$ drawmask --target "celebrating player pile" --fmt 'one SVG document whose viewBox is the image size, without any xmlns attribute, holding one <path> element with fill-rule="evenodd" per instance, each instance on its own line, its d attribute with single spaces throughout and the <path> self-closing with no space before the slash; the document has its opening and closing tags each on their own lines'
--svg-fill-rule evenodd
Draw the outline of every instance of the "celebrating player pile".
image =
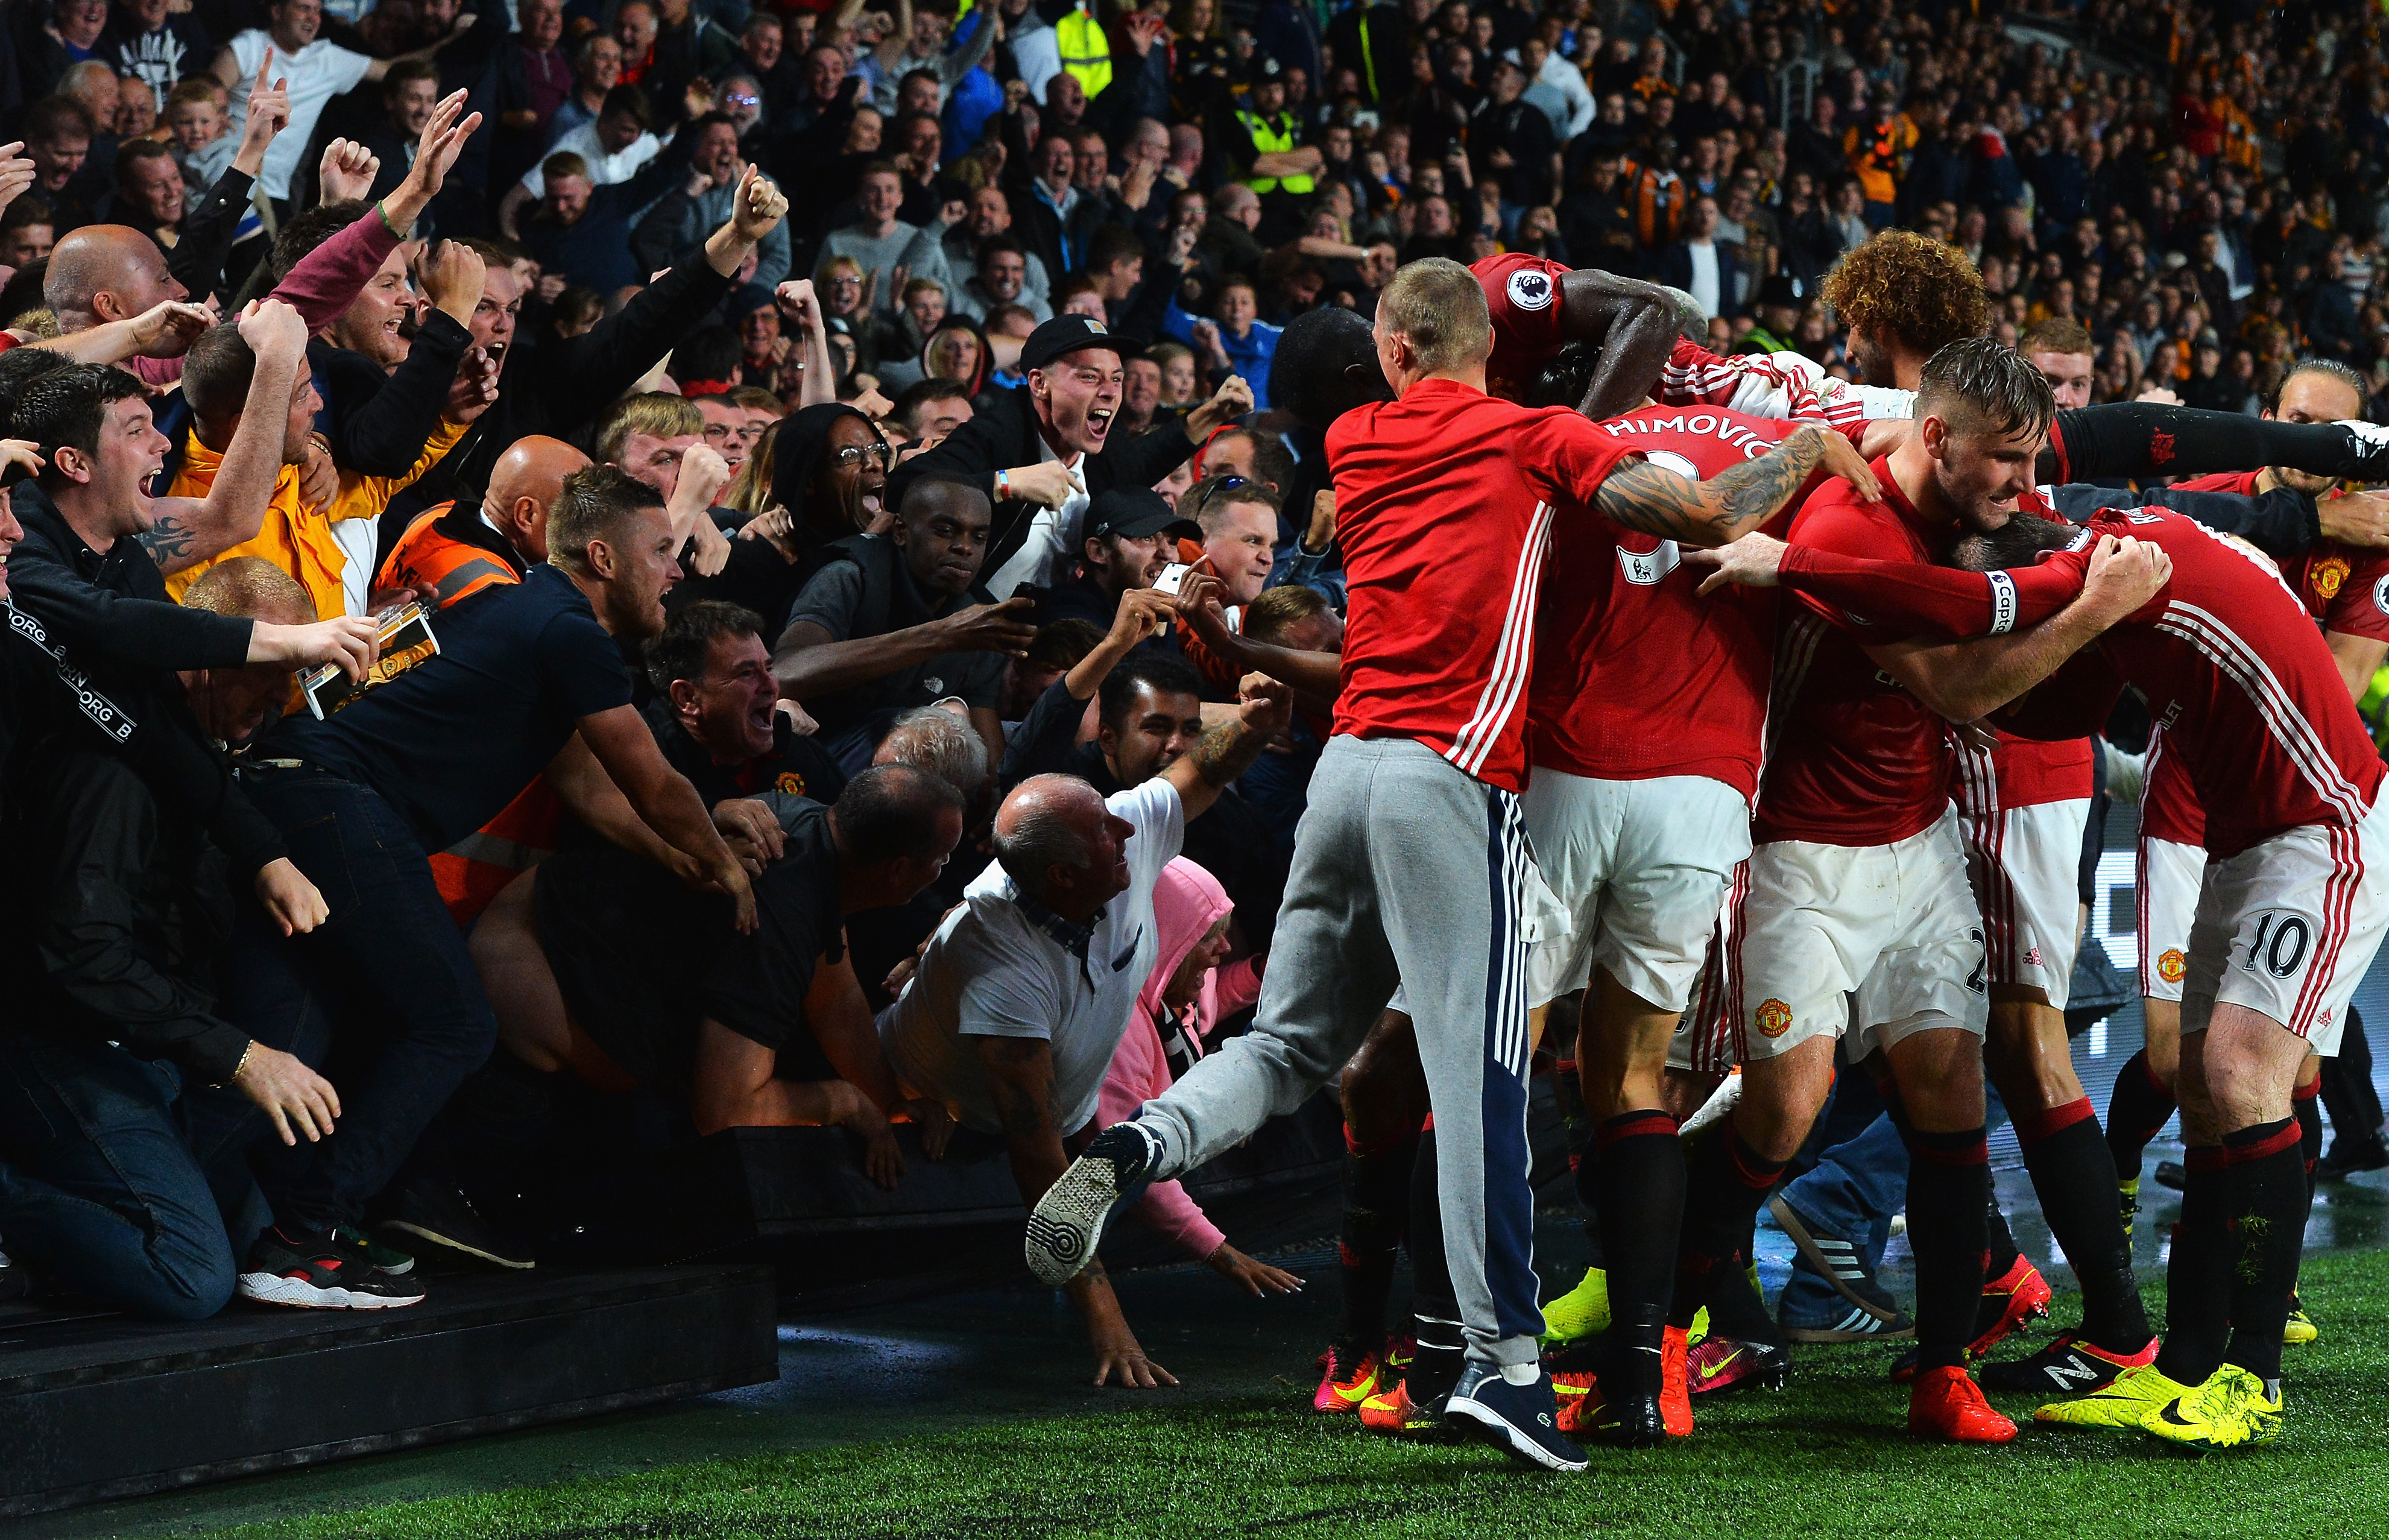
<svg viewBox="0 0 2389 1540">
<path fill-rule="evenodd" d="M 2015 1116 L 2042 1209 L 2084 1289 L 2083 1324 L 2029 1359 L 1991 1367 L 1993 1388 L 2094 1393 L 2039 1409 L 2040 1421 L 2133 1426 L 2201 1448 L 2266 1441 L 2280 1428 L 2280 1352 L 2308 1199 L 2291 1095 L 2309 1050 L 2327 1054 L 2388 916 L 2372 862 L 2382 769 L 2315 620 L 2268 564 L 2179 514 L 2069 486 L 2052 502 L 2040 475 L 2133 475 L 2151 455 L 2254 453 L 2331 477 L 2374 473 L 2380 435 L 2331 422 L 2268 423 L 2142 406 L 2060 411 L 2035 365 L 1994 339 L 1971 264 L 1896 232 L 1854 251 L 1828 286 L 1869 379 L 1828 382 L 1796 357 L 1721 360 L 1685 341 L 1654 365 L 1677 303 L 1668 291 L 1519 257 L 1410 263 L 1386 288 L 1373 329 L 1307 316 L 1280 343 L 1274 397 L 1325 433 L 1351 598 L 1335 730 L 1313 783 L 1256 1025 L 1094 1142 L 1036 1206 L 1027 1255 L 1053 1281 L 1084 1265 L 1120 1196 L 1197 1165 L 1311 1094 L 1369 1042 L 1343 1088 L 1371 1204 L 1408 1182 L 1363 1169 L 1385 1150 L 1432 1150 L 1410 1223 L 1423 1351 L 1397 1385 L 1378 1295 L 1348 1317 L 1315 1405 L 1402 1432 L 1455 1425 L 1536 1466 L 1581 1469 L 1580 1437 L 1642 1445 L 1693 1431 L 1689 1391 L 1784 1377 L 1789 1355 L 1748 1268 L 1752 1219 L 1818 1120 L 1840 1062 L 1875 1080 L 1906 1150 L 1917 1288 L 1908 1427 L 1939 1441 L 2012 1440 L 1967 1367 L 2048 1296 L 2027 1262 L 1985 1276 L 1996 1225 L 1986 1145 L 1986 1062 Z M 2068 1060 L 2062 1012 L 2079 923 L 2073 894 L 2095 732 L 2127 682 L 2147 699 L 2169 765 L 2204 806 L 2206 865 L 2186 945 L 2178 1082 L 2191 1158 L 2162 1348 L 2140 1309 L 2110 1154 Z M 1575 1057 L 1592 1128 L 1578 1178 L 1602 1263 L 1545 1325 L 1532 1274 L 1525 1076 L 1552 1005 L 1581 999 Z M 1387 1139 L 1374 1098 L 1386 1055 L 1413 1056 L 1434 1112 L 1429 1140 Z M 1689 1140 L 1678 1121 L 1737 1062 L 1739 1103 Z M 1428 1300 L 1450 1300 L 1466 1351 L 1430 1368 Z M 2255 489 L 2219 488 L 2189 507 L 2228 520 Z M 1286 679 L 1320 664 L 1252 644 L 1249 660 Z"/>
</svg>

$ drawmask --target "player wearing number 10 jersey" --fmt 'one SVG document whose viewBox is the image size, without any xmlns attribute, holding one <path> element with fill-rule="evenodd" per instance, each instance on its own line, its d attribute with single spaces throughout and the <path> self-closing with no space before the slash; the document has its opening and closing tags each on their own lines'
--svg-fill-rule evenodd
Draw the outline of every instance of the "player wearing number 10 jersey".
<svg viewBox="0 0 2389 1540">
<path fill-rule="evenodd" d="M 2012 731 L 2049 739 L 2102 720 L 2125 683 L 2139 689 L 2204 808 L 2206 858 L 2183 966 L 2181 1020 L 2187 1184 L 2169 1267 L 2168 1326 L 2155 1364 L 2128 1371 L 2099 1395 L 2043 1410 L 2047 1420 L 2137 1424 L 2169 1441 L 2212 1450 L 2269 1441 L 2280 1429 L 2280 1355 L 2309 1202 L 2291 1092 L 2306 1051 L 2332 1052 L 2351 996 L 2389 924 L 2389 819 L 2380 804 L 2383 768 L 2307 607 L 2268 564 L 2178 515 L 2143 511 L 2095 519 L 2087 530 L 2030 522 L 1961 544 L 1955 559 L 1975 568 L 2012 566 L 2034 549 L 2073 550 L 2103 533 L 2133 533 L 2173 555 L 2172 578 L 2157 597 L 2000 719 Z"/>
</svg>

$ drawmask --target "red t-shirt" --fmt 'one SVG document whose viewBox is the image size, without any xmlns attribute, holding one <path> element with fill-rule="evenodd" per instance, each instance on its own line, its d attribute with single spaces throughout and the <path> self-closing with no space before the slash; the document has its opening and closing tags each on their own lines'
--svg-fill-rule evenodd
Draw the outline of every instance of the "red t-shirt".
<svg viewBox="0 0 2389 1540">
<path fill-rule="evenodd" d="M 2173 558 L 2173 576 L 2154 602 L 2100 639 L 2099 653 L 2111 674 L 2140 688 L 2171 753 L 2178 751 L 2199 806 L 2205 809 L 2204 847 L 2218 859 L 2233 855 L 2291 828 L 2310 825 L 2353 826 L 2370 810 L 2383 773 L 2383 766 L 2307 606 L 2271 568 L 2185 517 L 2154 508 L 2100 515 L 2085 534 L 2130 535 L 2158 543 Z"/>
<path fill-rule="evenodd" d="M 1466 773 L 1506 790 L 1520 790 L 1526 770 L 1525 730 L 1537 595 L 1553 525 L 1593 518 L 1589 506 L 1604 477 L 1635 452 L 1568 408 L 1526 409 L 1450 381 L 1428 379 L 1394 402 L 1371 403 L 1342 415 L 1326 436 L 1336 496 L 1337 538 L 1346 558 L 1348 608 L 1335 731 L 1364 737 L 1406 737 L 1427 745 Z"/>
<path fill-rule="evenodd" d="M 1798 592 L 1798 603 L 1786 608 L 1774 697 L 1782 707 L 1754 821 L 1755 841 L 1795 840 L 1846 846 L 1888 845 L 1923 832 L 1943 817 L 1951 798 L 1951 762 L 1946 722 L 1910 694 L 1862 649 L 1903 640 L 1917 630 Z M 1829 481 L 1803 506 L 1787 537 L 1792 546 L 1930 567 L 1935 542 L 1954 531 L 1948 527 L 1930 527 L 1897 486 L 1886 456 L 1872 466 L 1885 494 L 1883 503 L 1867 504 L 1846 482 Z M 2057 572 L 2077 592 L 2088 555 L 2069 552 L 2042 563 L 2035 580 Z M 2035 493 L 2031 510 L 2053 517 L 2044 499 Z"/>
<path fill-rule="evenodd" d="M 1505 253 L 1481 260 L 1470 268 L 1485 291 L 1492 320 L 1493 348 L 1488 365 L 1488 383 L 1490 393 L 1513 401 L 1524 401 L 1540 370 L 1563 341 L 1561 282 L 1569 268 L 1546 259 L 1521 253 Z"/>
</svg>

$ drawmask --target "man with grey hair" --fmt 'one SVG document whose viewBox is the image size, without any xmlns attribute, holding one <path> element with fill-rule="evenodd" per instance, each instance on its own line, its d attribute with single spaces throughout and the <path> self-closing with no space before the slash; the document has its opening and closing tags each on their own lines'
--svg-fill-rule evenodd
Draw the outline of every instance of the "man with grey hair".
<svg viewBox="0 0 2389 1540">
<path fill-rule="evenodd" d="M 1049 773 L 1026 780 L 1005 798 L 993 826 L 998 859 L 966 887 L 964 901 L 935 932 L 904 994 L 877 1021 L 881 1040 L 907 1094 L 940 1101 L 962 1125 L 1004 1138 L 1024 1199 L 1032 1203 L 1051 1187 L 1092 1127 L 1105 1075 L 1158 951 L 1153 897 L 1163 869 L 1181 852 L 1186 821 L 1204 814 L 1291 719 L 1291 695 L 1278 681 L 1255 674 L 1244 679 L 1240 712 L 1155 777 L 1105 799 L 1078 777 Z M 1065 1287 L 1086 1319 L 1098 1361 L 1097 1381 L 1143 1387 L 1177 1382 L 1145 1355 L 1125 1320 L 1100 1266 L 1092 1257 Z"/>
</svg>

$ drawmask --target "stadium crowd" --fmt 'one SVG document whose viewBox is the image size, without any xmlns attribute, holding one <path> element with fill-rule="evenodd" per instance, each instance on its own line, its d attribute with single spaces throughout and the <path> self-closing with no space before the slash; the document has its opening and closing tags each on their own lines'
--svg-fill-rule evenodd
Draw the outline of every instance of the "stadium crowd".
<svg viewBox="0 0 2389 1540">
<path fill-rule="evenodd" d="M 2376 12 L 2356 2 L 1966 6 L 1680 0 L 7 0 L 0 31 L 0 802 L 16 1010 L 0 1033 L 0 1231 L 16 1287 L 95 1298 L 142 1316 L 204 1318 L 236 1294 L 267 1304 L 351 1309 L 428 1296 L 416 1253 L 530 1268 L 592 1127 L 591 1109 L 631 1103 L 654 1147 L 752 1126 L 837 1126 L 895 1190 L 906 1178 L 896 1126 L 939 1160 L 958 1129 L 1000 1149 L 1028 1199 L 1067 1193 L 1092 1149 L 1164 1237 L 1254 1293 L 1300 1281 L 1239 1251 L 1173 1179 L 1271 1106 L 1220 1097 L 1249 1063 L 1256 1004 L 1322 1023 L 1280 1086 L 1343 1079 L 1355 1192 L 1344 1248 L 1348 1330 L 1329 1351 L 1321 1409 L 1358 1408 L 1398 1432 L 1438 1421 L 1447 1394 L 1514 1430 L 1502 1385 L 1567 1394 L 1560 1428 L 1587 1434 L 1676 1392 L 1699 1325 L 1717 1384 L 1782 1372 L 1783 1330 L 1715 1279 L 1741 1276 L 1754 1211 L 1792 1165 L 1872 1176 L 1869 1203 L 1803 1196 L 1808 1341 L 1916 1333 L 1923 1432 L 1987 1438 L 1949 1382 L 2049 1296 L 1983 1191 L 1981 1068 L 1973 1110 L 1936 1101 L 1906 1063 L 1820 1157 L 1816 1105 L 1768 1077 L 1732 1138 L 1676 1156 L 1676 1131 L 1742 1055 L 1802 1023 L 1718 1025 L 1687 1063 L 1649 1061 L 1689 1000 L 1757 767 L 1729 782 L 1724 861 L 1681 976 L 1635 974 L 1604 936 L 1579 939 L 1523 1012 L 1588 986 L 1584 1168 L 1602 1264 L 1550 1322 L 1561 1342 L 1647 1351 L 1538 1380 L 1498 1129 L 1453 1115 L 1421 1132 L 1429 1088 L 1476 1088 L 1488 1050 L 1419 1031 L 1278 938 L 1314 948 L 1326 889 L 1313 845 L 1357 837 L 1346 759 L 1409 691 L 1355 595 L 1392 585 L 1455 604 L 1505 535 L 1464 551 L 1365 499 L 1353 423 L 1464 376 L 1450 337 L 1489 336 L 1490 388 L 1580 430 L 1658 401 L 1769 420 L 1718 465 L 1655 447 L 1567 484 L 1619 528 L 1718 545 L 1754 526 L 1737 498 L 1874 500 L 1927 407 L 1978 408 L 2041 439 L 2012 458 L 2063 516 L 2160 503 L 2245 540 L 2324 597 L 2389 593 L 2389 441 L 2331 425 L 2389 420 L 2389 73 Z M 2072 1071 L 2001 1062 L 1994 998 L 1993 1099 L 2005 1096 L 2085 1292 L 2086 1325 L 2056 1378 L 2006 1387 L 2101 1390 L 2160 1361 L 2116 1222 L 2128 1227 L 2140 1149 L 2172 1114 L 2178 1064 L 2154 1034 L 2106 1132 L 2115 1170 L 2085 1210 L 2079 1169 L 2035 1152 L 2101 1141 Z M 1935 569 L 1921 630 L 1948 638 L 2075 615 L 1987 548 Z M 2026 1043 L 2063 1010 L 2084 810 L 2067 811 L 2065 925 L 1995 983 Z M 1483 870 L 1485 808 L 1391 754 L 1375 772 L 1467 837 L 1401 874 L 1419 896 Z M 1091 1330 L 1098 1375 L 1148 1386 L 1169 1377 L 1144 1352 L 1073 1231 L 1064 1281 Z M 1415 1339 L 1386 1331 L 1396 1248 L 1453 1228 L 1450 1271 Z M 2106 625 L 2153 593 L 2155 536 L 2134 556 L 2049 560 Z M 1443 757 L 1517 792 L 1522 670 Z M 2351 699 L 2377 714 L 2388 619 L 2319 610 Z M 1661 582 L 1678 549 L 1552 533 L 1553 570 Z M 2389 1164 L 2365 1057 L 2333 1094 L 2337 1170 Z M 1913 1183 L 1921 1297 L 1911 1321 L 1872 1280 L 1902 1183 Z M 1595 1025 L 1630 992 L 1642 1045 L 1595 1090 Z M 1463 615 L 1522 658 L 1531 613 Z M 1110 1126 L 1186 1105 L 1132 1158 Z M 1555 813 L 1510 823 L 1557 872 Z M 2099 746 L 2107 784 L 2163 752 Z M 1693 707 L 1674 700 L 1635 732 L 1664 741 Z"/>
</svg>

